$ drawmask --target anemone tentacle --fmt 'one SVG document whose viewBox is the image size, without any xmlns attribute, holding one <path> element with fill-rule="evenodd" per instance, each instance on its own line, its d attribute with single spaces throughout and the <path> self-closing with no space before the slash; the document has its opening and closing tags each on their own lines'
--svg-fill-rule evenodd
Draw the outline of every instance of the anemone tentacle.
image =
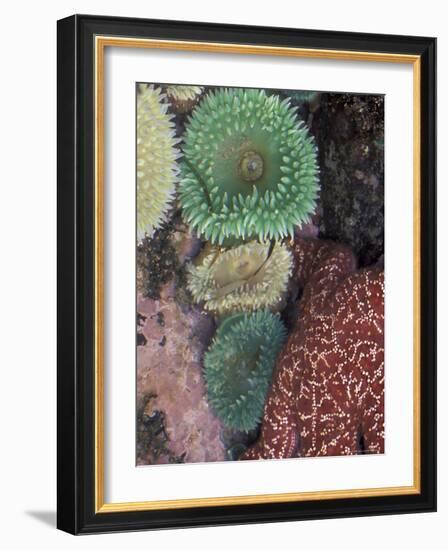
<svg viewBox="0 0 448 550">
<path fill-rule="evenodd" d="M 219 327 L 210 348 L 204 358 L 204 369 L 209 401 L 217 415 L 228 427 L 243 431 L 249 431 L 257 426 L 261 419 L 265 401 L 272 375 L 274 363 L 286 336 L 286 331 L 278 316 L 266 311 L 258 311 L 251 314 L 239 313 L 225 319 Z"/>
<path fill-rule="evenodd" d="M 277 308 L 286 291 L 292 267 L 292 256 L 285 245 L 278 243 L 272 244 L 253 241 L 227 250 L 220 250 L 214 246 L 205 256 L 199 265 L 190 264 L 188 278 L 188 287 L 196 302 L 204 301 L 204 308 L 221 314 L 242 310 L 247 311 L 266 308 Z"/>
<path fill-rule="evenodd" d="M 181 152 L 176 146 L 180 140 L 175 137 L 175 125 L 172 120 L 173 116 L 167 113 L 169 105 L 165 100 L 165 96 L 160 89 L 150 85 L 141 84 L 138 89 L 137 100 L 137 236 L 140 241 L 145 235 L 152 236 L 154 230 L 161 226 L 166 219 L 168 210 L 175 193 L 176 184 L 179 178 L 179 170 L 177 159 L 181 156 Z"/>
<path fill-rule="evenodd" d="M 299 103 L 308 103 L 312 101 L 312 100 L 320 93 L 315 91 L 299 90 L 289 90 L 286 92 L 288 96 L 296 102 Z"/>
<path fill-rule="evenodd" d="M 189 85 L 170 85 L 166 87 L 166 92 L 169 98 L 180 101 L 187 101 L 196 99 L 203 91 L 203 87 L 199 86 Z"/>
<path fill-rule="evenodd" d="M 264 90 L 248 89 L 220 89 L 206 95 L 195 109 L 186 127 L 183 151 L 182 176 L 180 187 L 180 200 L 184 218 L 201 236 L 215 244 L 221 244 L 229 238 L 266 240 L 277 239 L 294 234 L 294 228 L 308 221 L 315 208 L 318 191 L 318 171 L 316 146 L 303 122 L 299 120 L 289 98 L 282 100 L 276 95 L 268 95 Z"/>
</svg>

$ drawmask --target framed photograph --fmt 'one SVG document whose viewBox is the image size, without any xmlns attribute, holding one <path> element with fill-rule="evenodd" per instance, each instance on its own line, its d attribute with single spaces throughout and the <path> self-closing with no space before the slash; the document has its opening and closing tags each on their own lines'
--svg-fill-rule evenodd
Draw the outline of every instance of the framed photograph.
<svg viewBox="0 0 448 550">
<path fill-rule="evenodd" d="M 74 15 L 58 22 L 58 528 L 74 534 L 435 511 L 436 507 L 436 376 L 435 109 L 436 39 L 429 38 Z"/>
</svg>

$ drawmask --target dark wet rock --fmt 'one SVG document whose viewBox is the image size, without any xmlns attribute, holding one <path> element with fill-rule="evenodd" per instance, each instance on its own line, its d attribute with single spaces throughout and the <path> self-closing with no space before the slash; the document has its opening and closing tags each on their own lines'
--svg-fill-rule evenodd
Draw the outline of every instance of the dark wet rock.
<svg viewBox="0 0 448 550">
<path fill-rule="evenodd" d="M 141 333 L 138 332 L 137 335 L 137 346 L 143 346 L 146 344 L 147 340 L 145 336 Z"/>
<path fill-rule="evenodd" d="M 160 341 L 159 342 L 159 346 L 163 346 L 162 347 L 166 345 L 167 339 L 165 335 L 164 335 Z"/>
<path fill-rule="evenodd" d="M 169 445 L 169 437 L 165 426 L 166 421 L 164 412 L 154 408 L 153 402 L 157 395 L 153 394 L 146 394 L 142 400 L 139 408 L 137 412 L 137 444 L 136 448 L 137 460 L 137 464 L 144 464 L 149 463 L 153 464 L 166 463 L 178 463 L 185 462 L 185 454 L 177 455 L 170 450 Z"/>
<path fill-rule="evenodd" d="M 232 429 L 228 427 L 224 427 L 221 437 L 226 450 L 226 456 L 227 460 L 238 460 L 239 456 L 250 446 L 256 441 L 259 435 L 259 427 L 248 432 L 244 432 Z"/>
<path fill-rule="evenodd" d="M 137 288 L 143 295 L 149 298 L 156 299 L 160 298 L 160 291 L 163 286 L 172 279 L 179 266 L 177 257 L 171 238 L 172 230 L 171 223 L 157 230 L 151 238 L 146 237 L 137 245 Z"/>
<path fill-rule="evenodd" d="M 319 228 L 321 237 L 331 239 L 348 244 L 353 248 L 362 266 L 370 265 L 376 261 L 383 252 L 384 244 L 384 96 L 341 94 L 321 94 L 319 116 L 314 116 L 312 131 L 317 140 L 321 173 L 321 197 L 322 217 Z"/>
<path fill-rule="evenodd" d="M 137 313 L 137 326 L 139 327 L 143 326 L 146 320 L 146 317 L 140 313 L 138 311 Z"/>
<path fill-rule="evenodd" d="M 187 310 L 192 304 L 192 298 L 187 286 L 186 263 L 197 254 L 202 245 L 196 235 L 190 232 L 182 220 L 180 210 L 174 207 L 169 221 L 162 227 L 155 231 L 151 238 L 146 237 L 137 245 L 137 289 L 143 296 L 157 300 L 160 296 L 161 289 L 168 283 L 172 282 L 175 289 L 175 300 Z"/>
</svg>

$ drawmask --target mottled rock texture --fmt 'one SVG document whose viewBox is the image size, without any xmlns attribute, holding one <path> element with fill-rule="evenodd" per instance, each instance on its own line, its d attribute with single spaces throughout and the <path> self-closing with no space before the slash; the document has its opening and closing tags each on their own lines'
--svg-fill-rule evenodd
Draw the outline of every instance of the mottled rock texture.
<svg viewBox="0 0 448 550">
<path fill-rule="evenodd" d="M 320 236 L 347 244 L 353 249 L 359 260 L 361 266 L 367 266 L 375 262 L 384 251 L 384 96 L 373 95 L 329 94 L 320 95 L 320 107 L 313 117 L 312 131 L 315 136 L 319 152 L 319 161 L 321 172 L 321 191 L 320 195 L 322 214 L 320 225 Z"/>
<path fill-rule="evenodd" d="M 137 346 L 137 407 L 138 413 L 137 464 L 177 462 L 211 462 L 225 459 L 225 449 L 221 439 L 222 426 L 207 403 L 202 368 L 202 356 L 214 330 L 214 320 L 197 309 L 182 310 L 174 298 L 174 285 L 166 285 L 161 289 L 159 301 L 138 295 L 137 309 L 139 316 L 138 334 L 142 335 L 143 345 Z"/>
</svg>

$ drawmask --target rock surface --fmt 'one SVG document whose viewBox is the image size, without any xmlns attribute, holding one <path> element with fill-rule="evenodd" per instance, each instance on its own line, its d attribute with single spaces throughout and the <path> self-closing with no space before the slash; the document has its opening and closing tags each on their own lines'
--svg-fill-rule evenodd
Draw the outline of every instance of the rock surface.
<svg viewBox="0 0 448 550">
<path fill-rule="evenodd" d="M 384 96 L 321 93 L 319 110 L 313 116 L 312 132 L 315 136 L 318 147 L 321 173 L 321 205 L 323 214 L 320 224 L 320 236 L 347 244 L 353 249 L 362 266 L 372 265 L 384 251 Z"/>
<path fill-rule="evenodd" d="M 221 439 L 222 425 L 207 403 L 202 372 L 202 355 L 214 331 L 214 322 L 212 318 L 193 308 L 186 312 L 174 301 L 174 285 L 167 285 L 162 289 L 159 301 L 139 296 L 137 306 L 139 323 L 138 332 L 145 344 L 137 347 L 137 408 L 139 412 L 137 461 L 139 465 L 143 464 L 177 462 L 209 462 L 225 460 L 225 448 Z"/>
</svg>

